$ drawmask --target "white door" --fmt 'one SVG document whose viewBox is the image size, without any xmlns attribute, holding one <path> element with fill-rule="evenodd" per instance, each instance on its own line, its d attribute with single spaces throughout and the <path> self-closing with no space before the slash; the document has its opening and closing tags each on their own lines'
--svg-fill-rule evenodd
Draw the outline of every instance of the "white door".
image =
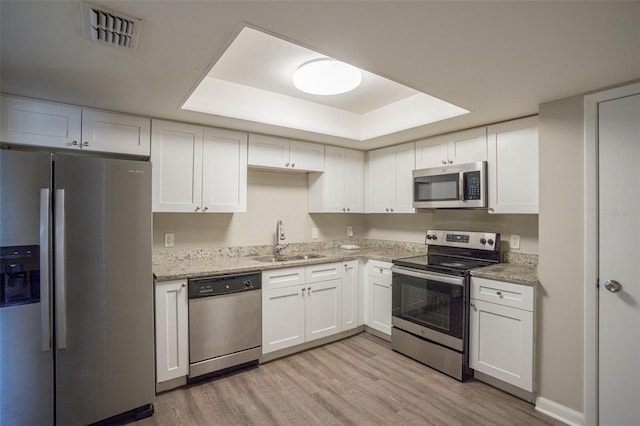
<svg viewBox="0 0 640 426">
<path fill-rule="evenodd" d="M 599 315 L 599 425 L 637 425 L 640 418 L 640 270 L 640 166 L 640 94 L 599 103 Z"/>
</svg>

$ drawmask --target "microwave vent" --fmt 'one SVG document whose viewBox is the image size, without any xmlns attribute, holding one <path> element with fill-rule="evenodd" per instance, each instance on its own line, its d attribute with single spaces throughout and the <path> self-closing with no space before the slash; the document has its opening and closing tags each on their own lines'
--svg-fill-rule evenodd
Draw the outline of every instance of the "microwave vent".
<svg viewBox="0 0 640 426">
<path fill-rule="evenodd" d="M 89 39 L 103 44 L 126 49 L 131 51 L 135 51 L 137 47 L 142 25 L 142 20 L 102 7 L 99 7 L 86 2 L 81 2 L 82 7 L 83 27 L 85 37 Z"/>
</svg>

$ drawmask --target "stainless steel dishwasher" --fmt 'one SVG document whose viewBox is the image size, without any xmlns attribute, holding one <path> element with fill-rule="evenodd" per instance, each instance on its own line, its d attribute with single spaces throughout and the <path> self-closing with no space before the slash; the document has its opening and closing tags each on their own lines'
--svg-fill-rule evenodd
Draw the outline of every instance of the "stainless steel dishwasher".
<svg viewBox="0 0 640 426">
<path fill-rule="evenodd" d="M 189 279 L 189 379 L 247 363 L 254 363 L 261 357 L 261 273 L 257 271 L 244 273 Z"/>
</svg>

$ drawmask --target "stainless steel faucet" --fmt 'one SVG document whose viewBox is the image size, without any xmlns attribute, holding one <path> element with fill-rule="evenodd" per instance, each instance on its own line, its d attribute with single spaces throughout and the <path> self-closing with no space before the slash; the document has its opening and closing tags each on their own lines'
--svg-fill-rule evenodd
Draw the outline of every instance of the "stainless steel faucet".
<svg viewBox="0 0 640 426">
<path fill-rule="evenodd" d="M 284 241 L 286 237 L 285 237 L 283 224 L 281 220 L 278 220 L 277 222 L 275 234 L 274 251 L 274 256 L 278 256 L 282 250 L 286 249 L 289 244 L 280 244 L 280 241 Z"/>
</svg>

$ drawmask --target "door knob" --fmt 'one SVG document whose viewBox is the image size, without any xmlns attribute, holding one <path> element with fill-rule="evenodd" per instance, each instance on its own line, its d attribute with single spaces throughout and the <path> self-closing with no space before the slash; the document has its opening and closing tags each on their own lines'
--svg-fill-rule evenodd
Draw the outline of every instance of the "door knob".
<svg viewBox="0 0 640 426">
<path fill-rule="evenodd" d="M 614 280 L 607 280 L 604 285 L 606 289 L 610 292 L 614 293 L 618 292 L 622 289 L 622 285 L 618 282 Z"/>
</svg>

